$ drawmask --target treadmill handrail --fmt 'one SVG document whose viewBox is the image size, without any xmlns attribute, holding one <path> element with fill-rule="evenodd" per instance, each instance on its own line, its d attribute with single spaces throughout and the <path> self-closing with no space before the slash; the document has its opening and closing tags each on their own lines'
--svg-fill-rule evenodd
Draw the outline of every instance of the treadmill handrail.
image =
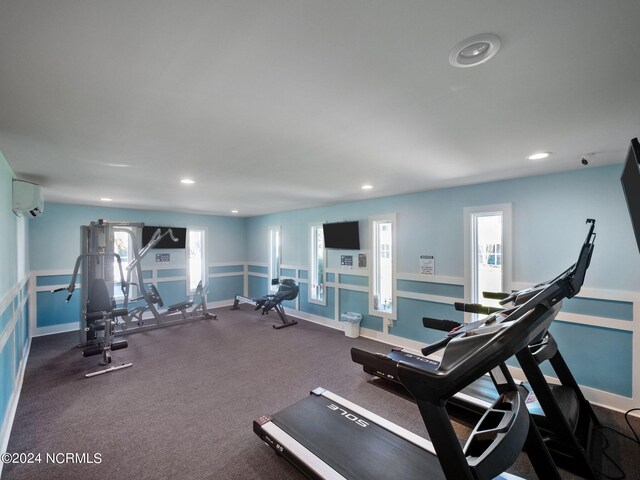
<svg viewBox="0 0 640 480">
<path fill-rule="evenodd" d="M 532 300 L 509 315 L 505 321 L 493 328 L 488 329 L 487 333 L 483 335 L 480 329 L 470 332 L 473 341 L 478 340 L 480 344 L 468 350 L 461 356 L 449 362 L 447 358 L 447 350 L 444 351 L 442 360 L 437 369 L 426 365 L 405 363 L 401 359 L 398 363 L 398 373 L 400 381 L 416 398 L 421 397 L 434 403 L 445 401 L 460 390 L 514 355 L 546 330 L 558 311 Z M 447 349 L 451 348 L 456 340 L 465 339 L 467 336 L 461 336 L 449 342 Z M 419 391 L 414 391 L 410 384 L 420 384 Z M 561 289 L 554 288 L 549 294 L 558 294 Z"/>
</svg>

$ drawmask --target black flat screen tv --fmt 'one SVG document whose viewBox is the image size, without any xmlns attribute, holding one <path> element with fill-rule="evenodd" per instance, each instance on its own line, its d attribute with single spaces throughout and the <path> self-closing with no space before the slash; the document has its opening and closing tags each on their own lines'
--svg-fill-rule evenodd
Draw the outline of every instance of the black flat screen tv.
<svg viewBox="0 0 640 480">
<path fill-rule="evenodd" d="M 360 250 L 359 221 L 347 221 L 349 222 L 329 223 L 323 224 L 324 244 L 326 248 L 333 249 Z"/>
<path fill-rule="evenodd" d="M 631 142 L 626 159 L 621 179 L 622 186 L 626 199 L 630 217 L 639 251 L 640 251 L 640 143 L 636 137 Z"/>
<path fill-rule="evenodd" d="M 173 236 L 177 238 L 178 242 L 174 242 L 169 234 L 165 235 L 154 248 L 157 249 L 185 249 L 186 243 L 187 229 L 182 227 L 170 227 L 148 226 L 145 225 L 142 230 L 142 242 L 143 246 L 147 245 L 151 240 L 154 234 L 159 227 L 161 230 L 161 234 L 164 234 L 167 230 L 171 229 Z"/>
</svg>

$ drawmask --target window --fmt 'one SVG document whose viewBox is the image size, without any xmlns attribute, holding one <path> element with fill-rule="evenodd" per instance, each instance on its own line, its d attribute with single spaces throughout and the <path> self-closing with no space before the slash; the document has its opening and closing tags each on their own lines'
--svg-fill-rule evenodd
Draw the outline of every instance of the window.
<svg viewBox="0 0 640 480">
<path fill-rule="evenodd" d="M 394 256 L 395 234 L 394 226 L 395 220 L 395 215 L 391 216 L 375 217 L 370 220 L 372 254 L 371 277 L 372 294 L 370 302 L 370 310 L 372 314 L 392 317 L 394 313 L 395 281 Z"/>
<path fill-rule="evenodd" d="M 324 286 L 325 257 L 324 242 L 324 237 L 322 224 L 315 224 L 310 226 L 310 259 L 309 282 L 309 302 L 326 305 Z"/>
<path fill-rule="evenodd" d="M 467 300 L 471 302 L 491 306 L 499 306 L 498 300 L 484 299 L 483 292 L 506 292 L 510 290 L 510 260 L 509 256 L 511 251 L 511 205 L 498 205 L 496 206 L 480 207 L 465 209 L 466 218 L 465 227 L 465 242 L 467 246 L 465 258 L 465 289 Z"/>
<path fill-rule="evenodd" d="M 206 236 L 204 228 L 194 227 L 188 227 L 187 232 L 187 295 L 193 295 L 199 282 L 206 283 L 207 277 L 206 252 Z"/>
<path fill-rule="evenodd" d="M 273 285 L 272 282 L 275 279 L 279 279 L 280 275 L 281 247 L 281 227 L 269 227 L 269 265 L 268 269 L 269 279 L 270 279 L 268 288 L 270 293 L 277 291 L 278 285 Z"/>
<path fill-rule="evenodd" d="M 127 267 L 134 257 L 134 247 L 130 230 L 122 228 L 118 228 L 113 230 L 113 252 L 121 258 L 122 271 L 126 280 L 127 272 Z M 120 272 L 117 261 L 113 258 L 113 296 L 119 300 L 123 299 L 123 295 L 121 285 L 121 279 Z M 135 282 L 135 279 L 129 280 Z M 131 291 L 128 294 L 133 295 Z"/>
</svg>

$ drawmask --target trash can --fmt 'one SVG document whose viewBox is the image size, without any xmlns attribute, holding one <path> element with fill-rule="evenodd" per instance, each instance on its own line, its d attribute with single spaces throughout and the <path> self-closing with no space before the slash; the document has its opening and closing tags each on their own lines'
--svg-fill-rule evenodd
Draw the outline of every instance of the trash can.
<svg viewBox="0 0 640 480">
<path fill-rule="evenodd" d="M 360 326 L 360 322 L 362 319 L 362 315 L 358 313 L 352 312 L 346 312 L 341 314 L 340 319 L 341 322 L 344 322 L 344 327 L 345 335 L 350 338 L 356 338 L 359 336 Z"/>
</svg>

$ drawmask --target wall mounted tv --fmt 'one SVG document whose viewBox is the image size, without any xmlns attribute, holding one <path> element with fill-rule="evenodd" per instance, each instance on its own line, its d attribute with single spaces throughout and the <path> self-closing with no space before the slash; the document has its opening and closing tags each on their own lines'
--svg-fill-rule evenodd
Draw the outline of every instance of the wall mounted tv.
<svg viewBox="0 0 640 480">
<path fill-rule="evenodd" d="M 158 228 L 161 228 L 161 234 L 163 234 L 170 228 L 174 237 L 178 238 L 178 242 L 174 242 L 169 235 L 164 236 L 154 248 L 157 249 L 184 249 L 186 245 L 186 241 L 187 229 L 180 227 L 169 227 L 149 226 L 145 225 L 142 230 L 142 242 L 143 246 L 147 245 Z"/>
<path fill-rule="evenodd" d="M 627 155 L 621 179 L 622 186 L 626 199 L 630 217 L 639 251 L 640 251 L 640 143 L 636 137 L 631 142 Z"/>
<path fill-rule="evenodd" d="M 359 221 L 347 221 L 349 222 L 329 223 L 323 224 L 324 244 L 326 248 L 333 249 L 360 250 Z"/>
</svg>

